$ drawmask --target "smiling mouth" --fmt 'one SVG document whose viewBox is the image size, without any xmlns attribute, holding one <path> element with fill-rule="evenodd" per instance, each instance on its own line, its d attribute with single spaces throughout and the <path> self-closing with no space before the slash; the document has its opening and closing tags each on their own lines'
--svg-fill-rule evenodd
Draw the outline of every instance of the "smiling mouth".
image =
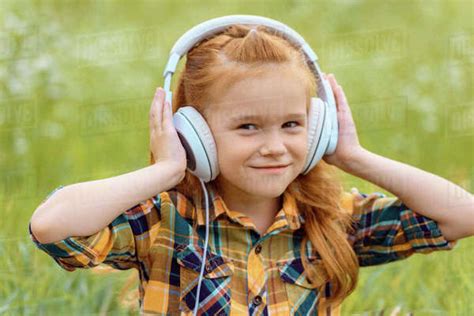
<svg viewBox="0 0 474 316">
<path fill-rule="evenodd" d="M 279 165 L 277 166 L 267 166 L 261 167 L 251 166 L 252 168 L 261 169 L 275 169 L 288 167 L 290 165 Z"/>
<path fill-rule="evenodd" d="M 279 173 L 285 171 L 288 167 L 289 165 L 285 166 L 279 167 L 250 167 L 252 168 L 262 172 Z"/>
</svg>

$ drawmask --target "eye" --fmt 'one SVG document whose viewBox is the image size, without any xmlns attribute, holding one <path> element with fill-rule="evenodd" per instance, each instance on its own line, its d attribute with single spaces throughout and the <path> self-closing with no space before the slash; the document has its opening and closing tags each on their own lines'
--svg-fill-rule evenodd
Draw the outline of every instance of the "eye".
<svg viewBox="0 0 474 316">
<path fill-rule="evenodd" d="M 286 123 L 295 123 L 296 125 L 292 127 L 296 127 L 300 124 L 296 121 L 291 121 Z"/>
<path fill-rule="evenodd" d="M 248 124 L 243 124 L 238 127 L 239 129 L 243 129 L 248 130 L 247 128 L 243 128 L 249 126 L 255 126 L 255 124 L 246 123 Z M 283 124 L 285 125 L 289 123 L 293 123 L 296 125 L 292 126 L 290 126 L 294 128 L 300 125 L 299 122 L 295 121 L 290 121 Z"/>
<path fill-rule="evenodd" d="M 256 126 L 253 124 L 243 124 L 241 125 L 237 128 L 242 129 L 243 125 L 244 126 Z M 245 128 L 243 128 L 243 129 L 247 129 Z"/>
</svg>

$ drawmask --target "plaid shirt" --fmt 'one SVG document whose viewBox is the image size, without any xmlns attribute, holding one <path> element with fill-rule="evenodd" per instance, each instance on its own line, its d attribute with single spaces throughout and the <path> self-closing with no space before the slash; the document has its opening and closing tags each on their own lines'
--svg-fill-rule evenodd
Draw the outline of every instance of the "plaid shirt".
<svg viewBox="0 0 474 316">
<path fill-rule="evenodd" d="M 283 196 L 283 205 L 265 234 L 260 236 L 250 218 L 239 212 L 229 210 L 213 186 L 208 184 L 209 198 L 209 245 L 200 295 L 199 315 L 325 315 L 324 311 L 318 309 L 318 303 L 331 295 L 331 282 L 326 283 L 325 290 L 320 292 L 309 282 L 304 273 L 300 249 L 303 233 L 304 217 L 298 213 L 295 199 L 285 192 Z M 158 315 L 191 315 L 196 299 L 197 284 L 202 260 L 205 232 L 205 205 L 199 206 L 197 214 L 197 232 L 192 225 L 196 209 L 195 205 L 181 193 L 172 188 L 140 203 L 121 214 L 102 230 L 88 237 L 69 237 L 60 241 L 42 244 L 32 234 L 29 226 L 30 237 L 38 248 L 46 252 L 65 270 L 73 271 L 77 268 L 91 268 L 103 263 L 121 270 L 133 268 L 138 269 L 140 277 L 139 292 L 140 313 Z M 437 250 L 452 250 L 457 243 L 444 238 L 435 221 L 409 210 L 399 199 L 388 197 L 381 193 L 371 197 L 365 194 L 344 192 L 343 205 L 357 220 L 356 233 L 347 237 L 359 259 L 360 266 L 372 266 L 406 258 L 415 253 L 427 253 Z M 308 242 L 306 248 L 308 259 L 313 262 L 321 259 Z M 328 308 L 331 315 L 339 315 L 339 306 L 334 309 Z M 356 203 L 356 195 L 363 200 Z"/>
</svg>

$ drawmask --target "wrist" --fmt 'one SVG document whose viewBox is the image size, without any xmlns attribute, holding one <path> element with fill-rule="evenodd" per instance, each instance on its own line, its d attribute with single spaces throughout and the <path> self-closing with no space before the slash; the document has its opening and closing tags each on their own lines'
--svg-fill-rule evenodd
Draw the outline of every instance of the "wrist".
<svg viewBox="0 0 474 316">
<path fill-rule="evenodd" d="M 180 183 L 184 178 L 186 169 L 183 170 L 182 166 L 172 161 L 156 161 L 153 165 L 152 167 L 157 170 L 158 173 L 162 173 L 163 171 L 164 170 L 173 185 L 174 186 Z"/>
<path fill-rule="evenodd" d="M 359 148 L 359 149 L 352 151 L 351 155 L 341 163 L 341 169 L 346 172 L 355 175 L 359 174 L 359 172 L 358 171 L 364 168 L 364 162 L 368 160 L 370 155 L 371 155 L 371 152 L 362 147 Z"/>
</svg>

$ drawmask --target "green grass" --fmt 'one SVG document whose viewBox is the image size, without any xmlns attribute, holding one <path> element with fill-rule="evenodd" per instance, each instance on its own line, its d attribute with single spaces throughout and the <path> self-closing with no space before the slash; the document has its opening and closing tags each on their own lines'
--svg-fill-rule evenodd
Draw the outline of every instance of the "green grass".
<svg viewBox="0 0 474 316">
<path fill-rule="evenodd" d="M 434 173 L 460 185 L 472 193 L 474 178 L 472 102 L 473 98 L 473 3 L 469 1 L 317 1 L 156 1 L 136 2 L 128 1 L 0 1 L 0 175 L 0 199 L 2 203 L 0 225 L 0 315 L 128 315 L 117 302 L 118 293 L 131 271 L 101 275 L 93 274 L 90 270 L 64 271 L 29 240 L 27 226 L 32 213 L 49 192 L 59 185 L 108 177 L 145 167 L 148 160 L 148 110 L 155 87 L 163 85 L 162 74 L 168 53 L 177 38 L 189 28 L 207 19 L 228 14 L 253 14 L 267 16 L 288 24 L 302 35 L 318 54 L 323 71 L 334 73 L 346 92 L 359 133 L 361 144 L 371 151 Z M 391 264 L 361 269 L 359 287 L 342 305 L 342 315 L 372 315 L 385 308 L 385 313 L 400 305 L 402 314 L 412 311 L 417 315 L 474 315 L 474 268 L 473 239 L 465 239 L 453 251 L 414 256 Z M 346 189 L 356 185 L 362 192 L 385 191 L 350 175 L 344 174 Z"/>
</svg>

